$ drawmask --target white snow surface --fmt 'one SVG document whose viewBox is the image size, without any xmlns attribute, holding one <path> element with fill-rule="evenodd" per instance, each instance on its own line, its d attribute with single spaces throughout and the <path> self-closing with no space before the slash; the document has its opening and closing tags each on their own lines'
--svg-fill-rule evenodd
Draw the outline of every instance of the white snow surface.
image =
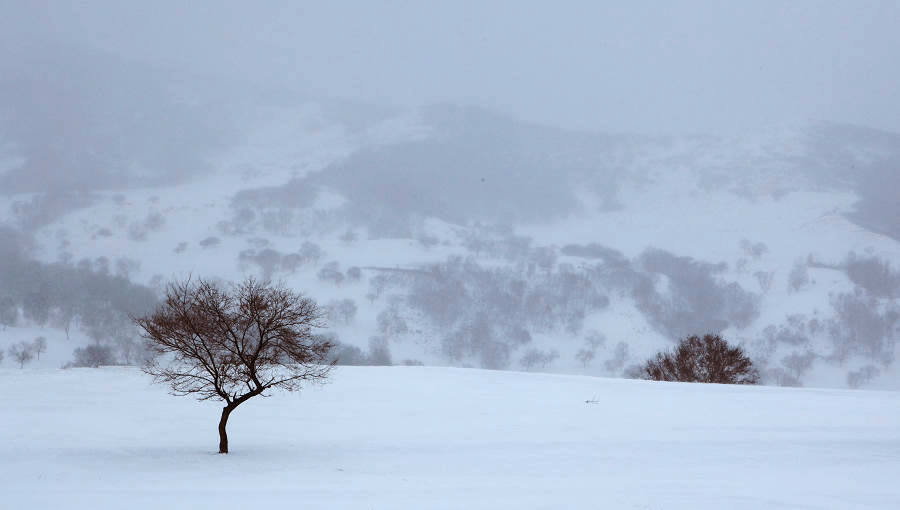
<svg viewBox="0 0 900 510">
<path fill-rule="evenodd" d="M 330 384 L 248 401 L 233 414 L 229 423 L 230 455 L 216 455 L 218 404 L 173 397 L 135 368 L 1 370 L 0 484 L 4 509 L 71 508 L 164 509 L 191 508 L 411 508 L 584 508 L 673 510 L 686 509 L 894 509 L 900 507 L 900 393 L 890 392 L 687 384 L 430 367 L 338 367 Z"/>
</svg>

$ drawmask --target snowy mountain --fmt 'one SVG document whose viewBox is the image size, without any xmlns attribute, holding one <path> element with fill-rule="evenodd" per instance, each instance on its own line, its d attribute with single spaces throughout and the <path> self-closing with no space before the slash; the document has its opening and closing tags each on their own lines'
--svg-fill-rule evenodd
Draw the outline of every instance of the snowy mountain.
<svg viewBox="0 0 900 510">
<path fill-rule="evenodd" d="M 125 362 L 134 338 L 120 318 L 149 306 L 147 297 L 111 298 L 101 290 L 90 312 L 64 309 L 59 281 L 114 289 L 117 296 L 161 290 L 167 280 L 195 275 L 234 281 L 250 274 L 281 281 L 312 296 L 331 311 L 331 333 L 344 345 L 345 361 L 366 363 L 366 349 L 390 354 L 391 362 L 619 376 L 684 335 L 719 331 L 751 352 L 768 384 L 900 389 L 900 375 L 894 362 L 900 331 L 900 208 L 892 193 L 900 184 L 900 136 L 856 127 L 819 123 L 782 127 L 742 137 L 654 137 L 576 132 L 535 125 L 483 109 L 445 105 L 410 111 L 387 111 L 331 100 L 280 101 L 222 112 L 220 128 L 191 124 L 193 145 L 177 136 L 138 143 L 146 122 L 164 132 L 197 115 L 191 93 L 180 90 L 167 118 L 154 117 L 136 106 L 124 132 L 118 115 L 99 116 L 79 141 L 57 147 L 59 161 L 78 161 L 94 169 L 88 174 L 41 159 L 40 145 L 27 145 L 28 133 L 8 131 L 2 157 L 5 188 L 0 201 L 6 244 L 17 247 L 5 269 L 7 325 L 0 333 L 0 348 L 41 335 L 51 340 L 42 366 L 58 366 L 72 359 L 72 350 L 91 342 L 108 343 Z M 35 170 L 45 177 L 27 185 L 22 178 Z M 55 121 L 52 116 L 33 121 L 36 127 Z M 85 179 L 59 180 L 54 172 Z M 88 94 L 87 106 L 101 99 Z"/>
</svg>

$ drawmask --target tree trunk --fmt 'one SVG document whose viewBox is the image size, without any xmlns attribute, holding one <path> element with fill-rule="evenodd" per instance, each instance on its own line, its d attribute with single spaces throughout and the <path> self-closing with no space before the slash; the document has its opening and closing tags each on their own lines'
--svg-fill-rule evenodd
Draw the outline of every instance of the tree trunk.
<svg viewBox="0 0 900 510">
<path fill-rule="evenodd" d="M 231 406 L 224 406 L 218 428 L 220 441 L 219 442 L 219 454 L 228 454 L 228 440 L 226 430 L 226 426 L 228 418 L 233 409 Z"/>
</svg>

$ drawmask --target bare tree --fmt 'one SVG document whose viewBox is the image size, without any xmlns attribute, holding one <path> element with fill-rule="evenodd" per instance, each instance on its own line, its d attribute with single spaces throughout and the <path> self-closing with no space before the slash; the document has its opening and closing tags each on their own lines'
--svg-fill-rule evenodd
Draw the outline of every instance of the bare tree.
<svg viewBox="0 0 900 510">
<path fill-rule="evenodd" d="M 12 345 L 9 349 L 9 355 L 20 365 L 20 369 L 24 367 L 24 364 L 32 360 L 34 356 L 31 344 L 22 341 Z"/>
<path fill-rule="evenodd" d="M 703 337 L 693 336 L 681 340 L 673 352 L 659 353 L 656 358 L 650 360 L 643 366 L 643 374 L 646 379 L 661 381 L 674 381 L 731 384 L 757 384 L 759 380 L 759 373 L 740 346 L 731 346 L 718 335 L 704 335 Z"/>
<path fill-rule="evenodd" d="M 32 344 L 32 349 L 36 356 L 39 361 L 40 358 L 40 354 L 47 351 L 47 342 L 46 338 L 42 336 L 37 336 L 34 340 Z"/>
<path fill-rule="evenodd" d="M 595 352 L 591 350 L 587 349 L 580 349 L 575 356 L 576 360 L 581 361 L 585 369 L 589 363 L 595 358 Z"/>
<path fill-rule="evenodd" d="M 152 315 L 134 319 L 150 349 L 160 357 L 145 363 L 144 370 L 159 382 L 169 384 L 172 395 L 193 395 L 200 400 L 218 399 L 225 402 L 218 427 L 220 453 L 229 453 L 226 426 L 230 414 L 244 402 L 271 389 L 298 390 L 303 382 L 322 382 L 327 378 L 333 365 L 328 355 L 333 345 L 326 337 L 312 334 L 313 328 L 324 328 L 323 314 L 314 301 L 286 288 L 250 278 L 241 283 L 224 286 L 203 279 L 179 281 L 168 285 L 164 301 Z"/>
</svg>

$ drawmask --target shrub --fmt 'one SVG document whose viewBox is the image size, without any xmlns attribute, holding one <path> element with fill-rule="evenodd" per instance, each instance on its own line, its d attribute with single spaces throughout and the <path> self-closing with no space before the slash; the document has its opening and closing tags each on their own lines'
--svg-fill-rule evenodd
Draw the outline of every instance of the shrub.
<svg viewBox="0 0 900 510">
<path fill-rule="evenodd" d="M 39 336 L 34 339 L 31 345 L 31 349 L 34 354 L 39 361 L 40 358 L 40 354 L 47 351 L 47 339 L 43 336 Z"/>
<path fill-rule="evenodd" d="M 333 300 L 326 305 L 325 310 L 328 319 L 333 323 L 344 325 L 350 324 L 355 319 L 357 312 L 357 306 L 354 300 L 350 299 L 343 299 L 341 300 Z"/>
<path fill-rule="evenodd" d="M 221 244 L 221 240 L 218 237 L 212 236 L 203 239 L 198 243 L 203 249 L 211 248 L 215 247 Z"/>
<path fill-rule="evenodd" d="M 378 366 L 390 366 L 393 364 L 387 338 L 375 336 L 370 338 L 369 343 L 369 355 L 368 357 L 369 365 Z"/>
<path fill-rule="evenodd" d="M 607 371 L 611 372 L 615 372 L 619 370 L 624 366 L 628 356 L 629 349 L 627 343 L 619 341 L 616 345 L 613 352 L 613 356 L 609 359 L 605 361 L 604 366 Z"/>
<path fill-rule="evenodd" d="M 845 262 L 845 271 L 849 279 L 858 286 L 864 288 L 871 296 L 890 298 L 900 294 L 900 274 L 894 272 L 891 267 L 890 261 L 873 257 L 869 258 L 859 256 L 851 252 Z"/>
<path fill-rule="evenodd" d="M 34 357 L 33 346 L 23 341 L 24 342 L 19 342 L 13 345 L 9 348 L 9 354 L 19 365 L 19 369 L 23 368 L 25 364 L 31 361 Z"/>
<path fill-rule="evenodd" d="M 113 350 L 110 346 L 104 345 L 95 344 L 73 350 L 74 359 L 65 366 L 68 367 L 87 367 L 96 368 L 100 366 L 105 366 L 117 364 Z"/>
<path fill-rule="evenodd" d="M 315 336 L 327 339 L 336 344 L 332 350 L 329 361 L 337 365 L 354 366 L 390 366 L 393 364 L 388 342 L 384 337 L 371 337 L 369 341 L 369 349 L 367 353 L 357 346 L 339 343 L 334 335 L 317 335 Z M 405 360 L 402 364 L 408 364 L 409 360 Z"/>
<path fill-rule="evenodd" d="M 808 286 L 810 282 L 807 265 L 804 261 L 798 259 L 795 263 L 789 275 L 788 286 L 790 292 L 798 292 Z"/>
<path fill-rule="evenodd" d="M 880 370 L 876 367 L 872 365 L 867 365 L 856 371 L 849 372 L 847 375 L 847 383 L 848 387 L 855 389 L 865 385 L 880 374 Z"/>
<path fill-rule="evenodd" d="M 537 349 L 531 349 L 521 358 L 520 365 L 525 369 L 529 370 L 536 367 L 545 368 L 559 357 L 559 353 L 555 350 L 546 351 L 541 351 Z"/>
<path fill-rule="evenodd" d="M 661 381 L 672 381 L 729 384 L 758 384 L 760 375 L 749 358 L 740 346 L 731 346 L 718 335 L 706 335 L 702 337 L 692 336 L 682 339 L 673 352 L 659 353 L 654 359 L 648 360 L 643 369 L 645 379 Z"/>
<path fill-rule="evenodd" d="M 575 359 L 583 364 L 584 367 L 586 368 L 589 363 L 593 360 L 595 356 L 595 352 L 591 350 L 585 349 L 581 349 L 575 354 Z"/>
<path fill-rule="evenodd" d="M 317 274 L 319 280 L 325 282 L 331 282 L 336 285 L 340 285 L 343 281 L 345 277 L 339 268 L 339 265 L 337 261 L 332 261 L 325 265 Z"/>
<path fill-rule="evenodd" d="M 346 272 L 346 276 L 349 281 L 359 281 L 362 275 L 361 270 L 359 267 L 354 266 L 349 268 Z"/>
</svg>

